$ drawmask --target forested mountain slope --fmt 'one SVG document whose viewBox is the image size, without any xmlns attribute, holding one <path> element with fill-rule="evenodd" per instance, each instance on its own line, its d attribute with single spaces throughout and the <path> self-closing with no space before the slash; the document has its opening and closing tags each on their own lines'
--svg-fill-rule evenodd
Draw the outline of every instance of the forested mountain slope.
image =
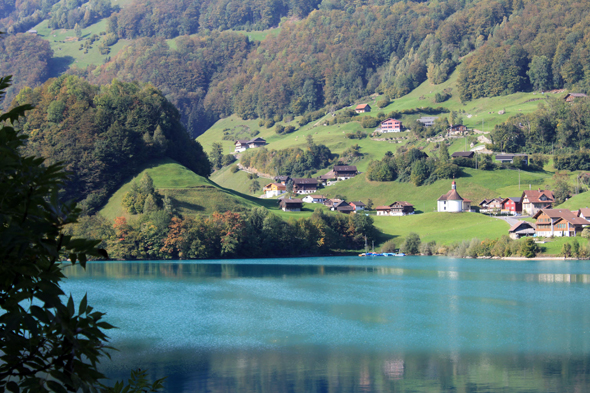
<svg viewBox="0 0 590 393">
<path fill-rule="evenodd" d="M 23 131 L 29 138 L 25 147 L 26 154 L 45 157 L 50 164 L 61 162 L 72 175 L 64 190 L 65 198 L 81 201 L 88 212 L 96 211 L 126 178 L 135 175 L 138 169 L 154 158 L 167 157 L 174 159 L 199 175 L 208 176 L 210 171 L 209 163 L 200 145 L 189 137 L 180 121 L 178 111 L 154 86 L 115 81 L 101 87 L 95 86 L 75 76 L 62 76 L 34 89 L 23 89 L 15 99 L 18 104 L 30 103 L 36 107 L 27 113 L 26 120 L 20 124 Z"/>
</svg>

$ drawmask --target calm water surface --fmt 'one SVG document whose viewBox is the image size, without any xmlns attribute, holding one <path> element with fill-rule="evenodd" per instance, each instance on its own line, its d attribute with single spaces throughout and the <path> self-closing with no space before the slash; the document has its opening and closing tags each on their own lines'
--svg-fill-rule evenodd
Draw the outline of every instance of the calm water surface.
<svg viewBox="0 0 590 393">
<path fill-rule="evenodd" d="M 87 291 L 90 304 L 107 313 L 107 320 L 120 328 L 109 332 L 114 346 L 120 349 L 102 368 L 111 378 L 126 378 L 132 368 L 147 368 L 153 377 L 169 376 L 166 388 L 172 392 L 590 392 L 590 262 L 526 262 L 425 257 L 385 258 L 336 257 L 326 258 L 167 262 L 124 262 L 90 263 L 86 270 L 69 266 L 64 290 L 80 300 Z"/>
</svg>

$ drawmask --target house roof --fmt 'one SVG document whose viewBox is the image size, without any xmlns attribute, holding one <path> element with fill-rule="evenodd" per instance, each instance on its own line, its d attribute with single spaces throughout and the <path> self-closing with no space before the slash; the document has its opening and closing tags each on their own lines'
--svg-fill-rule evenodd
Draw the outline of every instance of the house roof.
<svg viewBox="0 0 590 393">
<path fill-rule="evenodd" d="M 520 229 L 520 230 L 525 229 L 527 229 L 523 227 L 535 228 L 537 226 L 533 223 L 531 223 L 524 221 L 518 221 L 517 223 L 512 226 L 509 230 L 509 233 L 514 232 Z"/>
<path fill-rule="evenodd" d="M 284 205 L 291 204 L 301 204 L 303 203 L 302 199 L 281 199 L 281 201 L 280 203 Z"/>
<path fill-rule="evenodd" d="M 351 206 L 347 205 L 345 206 L 339 206 L 336 208 L 338 212 L 339 211 L 355 211 L 355 208 Z"/>
<path fill-rule="evenodd" d="M 318 182 L 317 179 L 313 178 L 293 178 L 293 183 L 296 185 L 304 185 L 302 184 L 309 185 L 317 185 Z"/>
<path fill-rule="evenodd" d="M 368 106 L 369 108 L 371 107 L 367 104 L 360 104 L 358 105 L 357 105 L 355 109 L 358 110 L 366 109 Z"/>
<path fill-rule="evenodd" d="M 585 219 L 576 216 L 576 214 L 571 211 L 567 209 L 542 209 L 537 212 L 532 218 L 537 218 L 543 213 L 547 215 L 552 219 L 563 219 L 575 225 L 590 225 L 590 222 Z"/>
<path fill-rule="evenodd" d="M 464 125 L 460 124 L 456 124 L 454 125 L 450 125 L 448 129 L 451 130 L 458 128 L 466 127 Z"/>
<path fill-rule="evenodd" d="M 552 191 L 550 190 L 525 190 L 523 193 L 523 197 L 526 196 L 531 203 L 545 203 L 554 202 L 554 196 Z M 540 199 L 542 195 L 544 195 L 549 199 L 545 201 L 544 201 Z"/>
<path fill-rule="evenodd" d="M 334 203 L 333 206 L 334 207 L 338 208 L 342 206 L 349 206 L 349 204 L 347 202 L 340 200 L 339 201 Z"/>
<path fill-rule="evenodd" d="M 497 154 L 495 158 L 496 160 L 505 159 L 509 159 L 511 160 L 515 158 L 516 157 L 528 157 L 528 154 L 525 154 L 520 153 L 516 154 Z"/>
<path fill-rule="evenodd" d="M 397 205 L 404 206 L 413 207 L 413 205 L 405 201 L 396 201 L 389 206 L 392 207 L 397 204 Z"/>
<path fill-rule="evenodd" d="M 587 97 L 587 95 L 583 93 L 570 93 L 566 95 L 566 99 L 568 96 L 577 97 Z"/>
<path fill-rule="evenodd" d="M 585 217 L 589 217 L 590 219 L 590 208 L 581 208 L 577 211 L 577 215 L 579 218 L 582 214 Z"/>
<path fill-rule="evenodd" d="M 269 188 L 273 185 L 274 185 L 279 189 L 286 189 L 286 186 L 282 184 L 278 183 L 270 183 L 263 187 L 266 188 L 264 189 Z"/>
<path fill-rule="evenodd" d="M 522 201 L 522 197 L 507 197 L 509 198 L 505 198 L 502 202 L 503 203 L 508 200 L 511 200 L 516 203 L 520 203 Z"/>
<path fill-rule="evenodd" d="M 352 201 L 354 202 L 350 202 L 350 204 L 354 204 L 356 206 L 366 206 L 366 204 L 365 204 L 361 201 Z"/>
<path fill-rule="evenodd" d="M 391 210 L 391 207 L 389 206 L 378 206 L 377 205 L 376 210 Z"/>
<path fill-rule="evenodd" d="M 315 199 L 326 199 L 326 197 L 322 195 L 309 195 L 309 197 L 311 197 Z"/>
<path fill-rule="evenodd" d="M 335 178 L 335 174 L 333 170 L 330 170 L 329 172 L 323 175 L 319 176 L 319 179 L 324 180 L 331 179 Z"/>
<path fill-rule="evenodd" d="M 470 152 L 455 152 L 450 156 L 455 158 L 458 157 L 471 158 L 474 156 L 474 152 L 472 151 L 468 151 Z"/>
<path fill-rule="evenodd" d="M 456 201 L 460 200 L 462 201 L 463 199 L 458 193 L 456 190 L 451 190 L 437 199 L 439 200 L 437 201 L 445 201 L 443 200 Z"/>
<path fill-rule="evenodd" d="M 250 141 L 246 140 L 236 140 L 234 143 L 234 145 L 239 143 L 242 144 L 246 144 Z"/>
<path fill-rule="evenodd" d="M 393 118 L 391 118 L 384 120 L 382 123 L 382 124 L 390 121 L 396 122 L 400 122 L 401 124 L 401 121 Z"/>
<path fill-rule="evenodd" d="M 258 137 L 248 141 L 248 143 L 266 143 L 265 139 Z"/>
<path fill-rule="evenodd" d="M 355 172 L 357 171 L 357 167 L 355 166 L 334 166 L 333 171 L 336 172 Z"/>
</svg>

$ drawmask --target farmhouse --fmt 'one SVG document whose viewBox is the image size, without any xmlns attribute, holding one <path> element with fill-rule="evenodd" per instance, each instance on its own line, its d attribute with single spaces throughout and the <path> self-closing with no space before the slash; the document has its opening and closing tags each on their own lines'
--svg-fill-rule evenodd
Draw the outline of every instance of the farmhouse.
<svg viewBox="0 0 590 393">
<path fill-rule="evenodd" d="M 438 198 L 437 203 L 437 212 L 469 212 L 471 209 L 471 200 L 464 200 L 458 193 L 456 189 L 456 183 L 453 179 L 452 185 L 452 189 L 447 193 Z"/>
<path fill-rule="evenodd" d="M 535 224 L 524 221 L 519 221 L 509 229 L 509 237 L 513 239 L 519 239 L 525 236 L 535 236 Z"/>
<path fill-rule="evenodd" d="M 361 201 L 354 201 L 349 203 L 355 210 L 356 211 L 361 211 L 365 209 L 366 208 L 366 204 L 365 204 Z"/>
<path fill-rule="evenodd" d="M 485 199 L 481 202 L 479 204 L 481 214 L 482 213 L 498 213 L 501 211 L 503 198 L 493 198 L 491 199 Z"/>
<path fill-rule="evenodd" d="M 340 166 L 338 165 L 333 167 L 334 176 L 335 176 L 337 180 L 346 180 L 356 176 L 358 174 L 357 167 L 355 166 Z"/>
<path fill-rule="evenodd" d="M 590 219 L 590 209 L 588 208 L 581 208 L 576 212 L 576 216 L 579 217 L 586 219 Z"/>
<path fill-rule="evenodd" d="M 325 197 L 322 195 L 308 195 L 301 199 L 305 202 L 308 203 L 322 203 L 322 204 L 326 201 L 326 197 Z"/>
<path fill-rule="evenodd" d="M 367 104 L 360 104 L 356 106 L 355 111 L 358 114 L 362 113 L 369 112 L 371 111 L 371 107 Z"/>
<path fill-rule="evenodd" d="M 282 175 L 278 175 L 280 176 L 276 176 L 274 179 L 276 183 L 280 183 L 284 185 L 290 180 L 292 179 L 288 176 Z"/>
<path fill-rule="evenodd" d="M 337 211 L 342 213 L 349 214 L 353 212 L 355 212 L 355 208 L 349 205 L 347 202 L 343 201 L 339 201 L 339 202 L 334 203 L 331 208 L 332 211 Z"/>
<path fill-rule="evenodd" d="M 238 140 L 234 142 L 235 147 L 235 151 L 236 153 L 245 151 L 246 150 L 250 148 L 255 148 L 260 147 L 266 145 L 266 141 L 262 138 L 255 138 L 251 140 Z"/>
<path fill-rule="evenodd" d="M 391 118 L 382 122 L 380 126 L 380 130 L 379 131 L 383 133 L 396 132 L 401 132 L 403 126 L 401 121 Z"/>
<path fill-rule="evenodd" d="M 293 191 L 297 194 L 312 194 L 318 191 L 318 180 L 313 178 L 293 178 Z"/>
<path fill-rule="evenodd" d="M 555 201 L 552 191 L 548 190 L 528 190 L 524 191 L 521 197 L 522 205 L 522 210 L 523 214 L 535 215 L 539 210 L 544 209 L 550 209 Z"/>
<path fill-rule="evenodd" d="M 281 199 L 280 204 L 280 208 L 284 211 L 296 212 L 301 211 L 303 202 L 301 199 Z"/>
<path fill-rule="evenodd" d="M 470 159 L 473 158 L 475 153 L 473 151 L 470 151 L 466 152 L 456 152 L 452 153 L 451 157 L 454 158 L 466 158 Z"/>
<path fill-rule="evenodd" d="M 514 163 L 514 160 L 518 160 L 519 159 L 526 165 L 528 165 L 528 155 L 526 154 L 500 154 L 496 155 L 495 160 L 500 162 L 501 163 Z"/>
<path fill-rule="evenodd" d="M 331 208 L 332 208 L 333 205 L 342 202 L 342 200 L 340 199 L 335 198 L 333 199 L 329 199 L 325 200 L 323 204 L 328 207 Z"/>
<path fill-rule="evenodd" d="M 582 93 L 568 93 L 564 98 L 565 101 L 568 102 L 573 102 L 575 99 L 580 98 L 586 98 L 587 96 L 586 94 Z"/>
<path fill-rule="evenodd" d="M 267 198 L 277 196 L 286 192 L 286 187 L 284 184 L 276 183 L 270 183 L 263 187 L 263 191 L 265 194 Z"/>
<path fill-rule="evenodd" d="M 415 213 L 413 205 L 405 201 L 397 201 L 388 206 L 379 206 L 376 208 L 377 212 L 377 215 L 398 216 L 403 216 Z"/>
<path fill-rule="evenodd" d="M 577 217 L 576 213 L 566 209 L 541 209 L 532 217 L 536 219 L 536 227 L 535 236 L 550 237 L 570 237 L 582 232 L 584 226 L 590 225 L 590 222 L 583 218 Z"/>
<path fill-rule="evenodd" d="M 329 172 L 325 174 L 318 177 L 318 179 L 323 186 L 332 185 L 333 182 L 336 181 L 336 176 L 334 172 L 334 170 L 330 170 Z"/>
<path fill-rule="evenodd" d="M 504 199 L 501 204 L 501 213 L 506 214 L 510 214 L 514 215 L 521 214 L 522 212 L 522 198 L 520 197 L 510 197 Z"/>
</svg>

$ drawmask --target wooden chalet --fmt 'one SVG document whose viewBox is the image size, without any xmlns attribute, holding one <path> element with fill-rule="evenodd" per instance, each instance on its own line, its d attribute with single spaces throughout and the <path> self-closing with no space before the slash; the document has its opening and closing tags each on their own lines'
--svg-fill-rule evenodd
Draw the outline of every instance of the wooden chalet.
<svg viewBox="0 0 590 393">
<path fill-rule="evenodd" d="M 286 187 L 284 184 L 278 183 L 270 183 L 263 187 L 263 191 L 265 194 L 267 198 L 277 196 L 281 194 L 286 193 Z"/>
<path fill-rule="evenodd" d="M 278 183 L 285 185 L 291 179 L 289 176 L 283 175 L 279 175 L 274 178 L 275 182 Z"/>
<path fill-rule="evenodd" d="M 266 145 L 266 141 L 262 138 L 258 137 L 250 140 L 238 140 L 234 142 L 235 148 L 235 152 L 242 152 L 250 148 L 255 148 L 260 147 Z"/>
<path fill-rule="evenodd" d="M 355 208 L 346 202 L 344 201 L 340 201 L 338 202 L 333 204 L 331 208 L 332 211 L 337 211 L 342 213 L 349 214 L 353 212 L 355 212 Z"/>
<path fill-rule="evenodd" d="M 548 190 L 528 190 L 524 191 L 521 197 L 522 206 L 522 210 L 523 214 L 535 215 L 539 211 L 543 209 L 551 209 L 555 201 L 555 199 L 552 191 Z"/>
<path fill-rule="evenodd" d="M 337 180 L 346 180 L 356 176 L 358 174 L 357 167 L 355 166 L 348 166 L 336 165 L 338 166 L 334 166 L 333 171 L 335 176 Z"/>
<path fill-rule="evenodd" d="M 377 215 L 394 216 L 403 216 L 415 213 L 414 212 L 414 206 L 408 202 L 402 201 L 397 201 L 388 206 L 378 206 L 375 210 L 377 211 Z"/>
<path fill-rule="evenodd" d="M 535 236 L 535 224 L 524 221 L 519 221 L 509 229 L 509 237 L 513 239 L 519 239 L 526 236 Z"/>
<path fill-rule="evenodd" d="M 339 204 L 337 203 L 342 202 L 342 200 L 335 198 L 331 199 L 326 199 L 323 204 L 331 209 L 334 204 Z"/>
<path fill-rule="evenodd" d="M 494 198 L 490 199 L 485 199 L 481 202 L 479 204 L 479 211 L 482 213 L 500 213 L 502 208 L 502 202 L 505 198 Z"/>
<path fill-rule="evenodd" d="M 336 175 L 333 170 L 330 170 L 329 172 L 325 174 L 318 177 L 318 181 L 319 180 L 321 184 L 325 186 L 330 185 L 335 181 L 336 181 Z"/>
<path fill-rule="evenodd" d="M 362 113 L 371 112 L 371 108 L 370 105 L 366 104 L 360 104 L 356 106 L 355 111 L 358 114 Z"/>
<path fill-rule="evenodd" d="M 522 197 L 509 197 L 504 199 L 501 204 L 501 214 L 509 214 L 516 215 L 522 213 Z"/>
<path fill-rule="evenodd" d="M 471 159 L 473 158 L 475 153 L 473 151 L 469 151 L 467 152 L 456 152 L 452 153 L 451 158 L 466 158 Z"/>
<path fill-rule="evenodd" d="M 391 118 L 388 118 L 390 119 L 385 120 L 381 123 L 379 131 L 382 133 L 397 132 L 401 132 L 403 127 L 402 122 L 399 120 Z"/>
<path fill-rule="evenodd" d="M 565 101 L 568 102 L 572 102 L 579 98 L 587 98 L 587 95 L 583 93 L 568 93 L 564 98 Z"/>
<path fill-rule="evenodd" d="M 280 200 L 280 208 L 284 211 L 296 212 L 301 211 L 303 205 L 303 201 L 300 199 L 287 199 L 285 198 Z"/>
<path fill-rule="evenodd" d="M 583 218 L 579 217 L 573 212 L 567 209 L 541 209 L 532 217 L 536 219 L 536 227 L 535 236 L 542 237 L 572 237 L 582 232 L 584 226 L 590 225 L 590 222 Z"/>
<path fill-rule="evenodd" d="M 318 191 L 318 180 L 314 178 L 293 178 L 293 191 L 297 194 L 312 194 Z"/>
</svg>

